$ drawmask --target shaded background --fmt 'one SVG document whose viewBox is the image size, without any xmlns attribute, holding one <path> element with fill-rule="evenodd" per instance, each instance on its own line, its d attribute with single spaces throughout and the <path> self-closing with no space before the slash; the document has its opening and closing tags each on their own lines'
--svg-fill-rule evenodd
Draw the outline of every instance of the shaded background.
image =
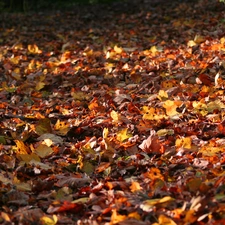
<svg viewBox="0 0 225 225">
<path fill-rule="evenodd" d="M 66 8 L 76 4 L 88 4 L 103 3 L 107 3 L 119 1 L 120 0 L 53 0 L 55 1 L 49 0 L 4 0 L 0 0 L 0 10 L 3 11 L 12 11 L 12 12 L 36 10 L 45 9 Z"/>
</svg>

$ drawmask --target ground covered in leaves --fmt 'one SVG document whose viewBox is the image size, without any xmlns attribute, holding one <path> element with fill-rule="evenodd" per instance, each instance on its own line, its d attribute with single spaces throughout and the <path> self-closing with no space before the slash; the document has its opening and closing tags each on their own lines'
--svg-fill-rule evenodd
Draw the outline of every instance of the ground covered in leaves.
<svg viewBox="0 0 225 225">
<path fill-rule="evenodd" d="M 30 224 L 52 225 L 59 224 L 105 224 L 134 225 L 151 224 L 157 225 L 210 224 L 225 224 L 225 97 L 225 10 L 223 4 L 212 0 L 186 1 L 136 1 L 108 5 L 80 6 L 67 11 L 1 15 L 0 42 L 0 224 Z"/>
</svg>

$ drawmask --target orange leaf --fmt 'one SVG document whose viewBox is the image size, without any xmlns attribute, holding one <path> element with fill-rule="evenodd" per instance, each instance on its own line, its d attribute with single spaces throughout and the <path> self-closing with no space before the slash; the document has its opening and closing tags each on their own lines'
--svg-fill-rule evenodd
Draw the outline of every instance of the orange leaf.
<svg viewBox="0 0 225 225">
<path fill-rule="evenodd" d="M 158 220 L 160 225 L 176 225 L 176 224 L 173 220 L 166 216 L 162 214 L 162 215 L 159 216 Z"/>
<path fill-rule="evenodd" d="M 42 52 L 43 51 L 39 50 L 38 46 L 34 44 L 35 45 L 28 45 L 28 51 L 33 54 L 37 54 L 42 53 Z"/>
<path fill-rule="evenodd" d="M 27 154 L 31 153 L 31 151 L 28 146 L 25 145 L 23 141 L 19 140 L 15 140 L 16 145 L 17 149 L 17 153 L 20 154 Z"/>
<path fill-rule="evenodd" d="M 124 221 L 127 217 L 128 216 L 118 214 L 115 208 L 114 210 L 113 208 L 111 218 L 111 223 L 109 223 L 113 225 L 114 224 L 120 223 L 118 222 Z"/>
<path fill-rule="evenodd" d="M 142 188 L 138 182 L 134 181 L 132 181 L 132 183 L 130 187 L 131 192 L 133 192 L 140 191 Z"/>
</svg>

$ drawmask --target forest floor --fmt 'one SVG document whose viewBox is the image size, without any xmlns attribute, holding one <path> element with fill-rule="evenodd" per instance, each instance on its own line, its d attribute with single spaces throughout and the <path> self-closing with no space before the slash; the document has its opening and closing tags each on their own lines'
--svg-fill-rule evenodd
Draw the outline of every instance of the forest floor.
<svg viewBox="0 0 225 225">
<path fill-rule="evenodd" d="M 225 36 L 225 5 L 214 0 L 184 1 L 138 1 L 87 6 L 78 6 L 70 10 L 18 14 L 0 14 L 0 220 L 0 224 L 45 225 L 68 224 L 89 225 L 133 225 L 177 225 L 225 224 Z"/>
</svg>

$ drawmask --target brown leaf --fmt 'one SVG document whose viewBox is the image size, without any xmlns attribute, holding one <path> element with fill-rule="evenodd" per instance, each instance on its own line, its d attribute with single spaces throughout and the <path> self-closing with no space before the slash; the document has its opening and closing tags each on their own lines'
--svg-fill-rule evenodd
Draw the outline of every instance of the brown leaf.
<svg viewBox="0 0 225 225">
<path fill-rule="evenodd" d="M 71 187 L 77 187 L 77 188 L 87 185 L 91 182 L 91 179 L 89 178 L 84 178 L 68 177 L 62 177 L 57 183 L 56 185 L 60 187 L 62 187 L 66 185 L 70 186 Z"/>
<path fill-rule="evenodd" d="M 142 142 L 139 146 L 139 148 L 143 150 L 145 152 L 149 153 L 153 153 L 160 154 L 164 152 L 164 149 L 160 142 L 158 138 L 158 136 L 154 130 L 151 130 L 150 135 L 149 137 Z"/>
</svg>

